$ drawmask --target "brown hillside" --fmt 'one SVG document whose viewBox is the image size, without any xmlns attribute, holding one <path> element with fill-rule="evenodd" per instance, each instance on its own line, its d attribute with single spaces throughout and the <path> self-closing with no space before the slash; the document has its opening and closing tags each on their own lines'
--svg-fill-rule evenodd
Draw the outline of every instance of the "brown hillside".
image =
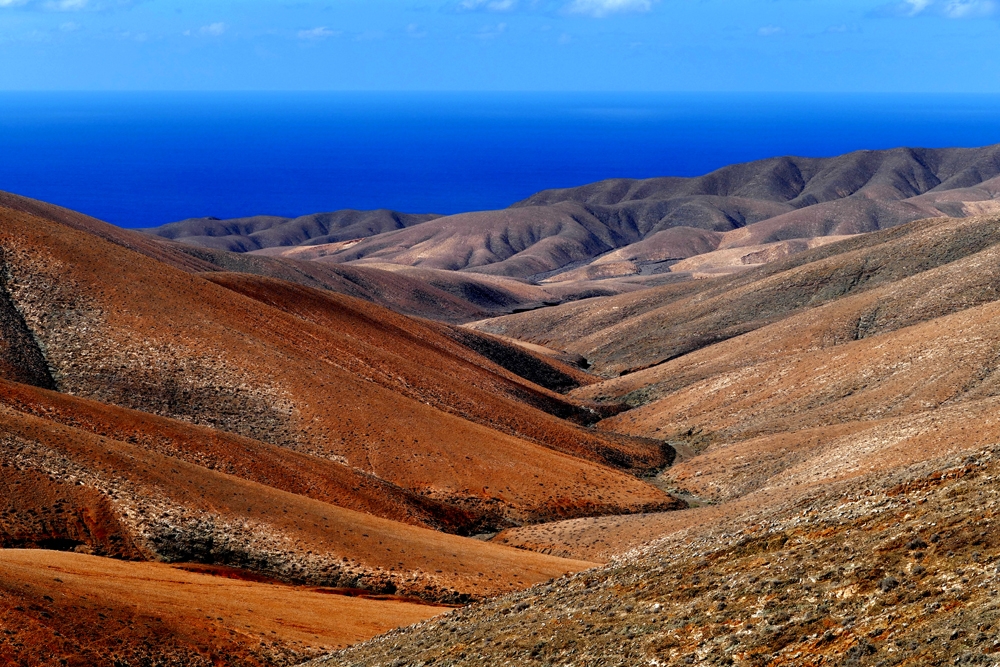
<svg viewBox="0 0 1000 667">
<path fill-rule="evenodd" d="M 335 458 L 407 489 L 514 520 L 594 510 L 592 488 L 603 487 L 607 512 L 626 505 L 641 508 L 671 500 L 656 490 L 608 468 L 565 457 L 550 460 L 549 447 L 587 451 L 599 461 L 611 457 L 642 466 L 662 465 L 661 449 L 636 442 L 625 445 L 579 429 L 490 392 L 495 381 L 486 376 L 480 405 L 468 400 L 478 389 L 443 375 L 434 379 L 430 355 L 409 359 L 238 294 L 195 275 L 185 274 L 79 232 L 20 214 L 7 215 L 0 240 L 6 251 L 11 295 L 44 353 L 58 390 L 95 400 L 193 422 L 309 454 Z M 427 383 L 409 386 L 407 367 L 429 367 Z M 540 479 L 520 476 L 541 467 Z M 377 325 L 365 335 L 381 336 Z M 489 428 L 490 422 L 508 433 Z"/>
<path fill-rule="evenodd" d="M 654 288 L 647 291 L 503 317 L 476 324 L 476 328 L 564 349 L 584 355 L 601 375 L 616 374 L 647 368 L 851 294 L 866 291 L 966 258 L 1000 242 L 994 217 L 974 217 L 960 220 L 924 220 L 877 233 L 857 236 L 788 257 L 734 276 Z"/>
<path fill-rule="evenodd" d="M 0 439 L 0 461 L 19 493 L 10 496 L 2 524 L 6 542 L 13 546 L 78 547 L 101 554 L 178 562 L 197 562 L 225 565 L 267 574 L 287 581 L 401 593 L 435 599 L 464 599 L 490 594 L 583 567 L 580 563 L 525 553 L 363 514 L 225 474 L 172 457 L 2 408 L 3 435 Z"/>
<path fill-rule="evenodd" d="M 995 446 L 803 492 L 778 505 L 736 507 L 701 519 L 601 568 L 477 605 L 383 636 L 306 664 L 312 667 L 346 665 L 365 667 L 399 664 L 579 664 L 621 667 L 639 664 L 702 665 L 823 665 L 900 666 L 996 664 L 1000 621 L 997 516 L 998 453 Z"/>
<path fill-rule="evenodd" d="M 396 521 L 452 532 L 474 529 L 483 516 L 434 501 L 413 491 L 409 491 L 344 464 L 210 428 L 6 381 L 0 379 L 0 405 L 18 412 L 122 442 L 280 490 Z M 48 536 L 30 531 L 17 537 L 11 532 L 0 538 L 7 543 L 42 544 Z M 94 491 L 80 487 L 59 487 L 92 495 Z M 42 507 L 54 507 L 53 502 L 45 501 Z M 26 499 L 17 506 L 30 507 Z M 89 540 L 81 539 L 75 543 L 90 544 Z"/>
<path fill-rule="evenodd" d="M 1000 145 L 980 148 L 904 149 L 861 151 L 831 158 L 780 157 L 726 167 L 698 178 L 615 179 L 563 190 L 545 190 L 504 210 L 451 215 L 365 239 L 324 256 L 323 261 L 396 263 L 404 265 L 541 279 L 599 261 L 606 265 L 590 278 L 609 276 L 608 255 L 640 263 L 638 269 L 665 269 L 662 264 L 718 248 L 768 244 L 787 240 L 871 232 L 930 217 L 972 215 L 987 212 L 997 193 L 996 180 L 1000 174 Z M 745 229 L 724 242 L 718 234 Z"/>
<path fill-rule="evenodd" d="M 332 590 L 262 583 L 192 572 L 162 564 L 124 562 L 84 555 L 48 551 L 0 549 L 0 664 L 13 666 L 66 665 L 100 667 L 118 665 L 161 664 L 206 667 L 222 665 L 293 665 L 304 659 L 445 612 L 445 608 L 398 599 L 375 599 L 333 594 Z"/>
</svg>

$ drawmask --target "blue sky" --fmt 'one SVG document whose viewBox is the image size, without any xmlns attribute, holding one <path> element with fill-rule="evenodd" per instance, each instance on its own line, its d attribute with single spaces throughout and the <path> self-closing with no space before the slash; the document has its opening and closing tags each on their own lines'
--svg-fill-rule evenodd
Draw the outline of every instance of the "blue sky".
<svg viewBox="0 0 1000 667">
<path fill-rule="evenodd" d="M 389 0 L 266 1 L 239 0 L 0 0 L 0 90 L 471 90 L 1000 92 L 1000 0 Z"/>
</svg>

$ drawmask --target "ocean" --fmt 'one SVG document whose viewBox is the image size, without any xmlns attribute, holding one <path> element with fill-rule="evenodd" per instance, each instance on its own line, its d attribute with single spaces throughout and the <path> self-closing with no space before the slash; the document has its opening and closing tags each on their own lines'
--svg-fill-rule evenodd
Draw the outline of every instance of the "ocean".
<svg viewBox="0 0 1000 667">
<path fill-rule="evenodd" d="M 974 146 L 1000 143 L 1000 95 L 887 95 L 644 93 L 29 93 L 1 92 L 0 97 L 0 189 L 69 207 L 124 227 L 147 227 L 191 217 L 211 216 L 226 218 L 263 214 L 293 216 L 331 210 L 387 208 L 414 213 L 447 213 L 502 208 L 543 189 L 575 186 L 607 178 L 699 175 L 732 163 L 780 155 L 831 156 L 855 150 L 913 146 Z"/>
</svg>

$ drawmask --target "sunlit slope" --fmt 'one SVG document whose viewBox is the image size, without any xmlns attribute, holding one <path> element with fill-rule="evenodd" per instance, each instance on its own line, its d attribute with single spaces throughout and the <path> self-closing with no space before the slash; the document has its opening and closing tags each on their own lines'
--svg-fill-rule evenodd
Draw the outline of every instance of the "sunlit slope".
<svg viewBox="0 0 1000 667">
<path fill-rule="evenodd" d="M 211 665 L 287 665 L 447 611 L 448 609 L 399 599 L 369 599 L 330 594 L 324 590 L 195 573 L 162 564 L 125 562 L 74 553 L 0 549 L 0 665 L 69 665 L 108 666 L 128 664 Z"/>
<path fill-rule="evenodd" d="M 996 445 L 816 489 L 807 489 L 775 505 L 750 504 L 694 511 L 699 519 L 644 548 L 624 555 L 602 568 L 474 606 L 397 633 L 388 634 L 307 664 L 318 666 L 348 665 L 370 667 L 398 664 L 583 664 L 622 667 L 639 664 L 830 665 L 900 666 L 996 663 L 997 641 L 1000 538 L 995 528 L 998 517 L 998 453 Z M 657 517 L 635 517 L 632 527 Z"/>
<path fill-rule="evenodd" d="M 411 342 L 423 336 L 372 323 L 364 335 L 385 337 L 374 342 L 307 320 L 82 232 L 7 209 L 0 234 L 9 296 L 44 356 L 54 387 L 62 392 L 206 426 L 302 453 L 337 460 L 404 488 L 502 521 L 669 506 L 673 501 L 659 491 L 609 467 L 555 451 L 575 449 L 596 462 L 618 457 L 624 464 L 657 465 L 664 455 L 659 446 L 592 435 L 515 399 L 519 395 L 540 403 L 567 405 L 541 388 L 529 389 L 500 368 L 454 360 L 456 354 Z M 415 366 L 427 368 L 427 383 L 418 382 Z M 409 336 L 412 359 L 400 354 Z"/>
<path fill-rule="evenodd" d="M 131 445 L 2 407 L 0 448 L 6 483 L 17 490 L 4 499 L 6 510 L 2 521 L 4 541 L 16 546 L 72 548 L 114 556 L 173 562 L 216 563 L 315 585 L 346 586 L 380 592 L 401 592 L 433 599 L 459 599 L 482 596 L 579 568 L 582 564 L 522 552 L 363 514 Z"/>
<path fill-rule="evenodd" d="M 711 322 L 746 321 L 749 332 L 705 345 L 658 365 L 575 390 L 580 397 L 624 400 L 635 408 L 600 422 L 600 429 L 673 441 L 686 459 L 665 471 L 657 482 L 706 501 L 766 506 L 806 490 L 956 452 L 987 446 L 1000 439 L 996 410 L 1000 394 L 995 359 L 1000 340 L 997 324 L 1000 290 L 1000 247 L 996 244 L 999 221 L 993 217 L 926 220 L 815 251 L 761 269 L 735 280 L 707 281 L 666 306 L 656 305 L 657 289 L 646 292 L 646 309 L 603 332 L 621 346 L 671 346 L 685 332 L 683 320 L 703 311 L 705 332 Z M 690 526 L 689 517 L 663 516 L 653 519 L 634 517 L 588 519 L 510 530 L 501 538 L 505 543 L 600 559 L 666 532 Z"/>
<path fill-rule="evenodd" d="M 738 275 L 653 288 L 639 293 L 586 301 L 476 323 L 479 329 L 565 349 L 584 355 L 601 375 L 615 375 L 647 368 L 854 294 L 868 292 L 972 256 L 997 244 L 1000 236 L 995 216 L 980 216 L 961 219 L 927 219 L 873 234 L 860 235 L 782 259 Z M 992 293 L 975 287 L 980 273 L 970 269 L 959 283 L 970 287 L 962 298 L 941 299 L 935 310 L 926 311 L 925 305 L 901 305 L 904 310 L 919 313 L 904 318 L 906 323 L 989 300 Z M 883 329 L 891 318 L 889 309 L 882 309 L 878 326 L 867 333 Z"/>
</svg>

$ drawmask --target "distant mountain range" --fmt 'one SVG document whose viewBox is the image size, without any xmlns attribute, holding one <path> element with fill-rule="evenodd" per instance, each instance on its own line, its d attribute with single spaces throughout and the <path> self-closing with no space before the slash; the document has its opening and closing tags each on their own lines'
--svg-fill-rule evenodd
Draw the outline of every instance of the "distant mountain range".
<svg viewBox="0 0 1000 667">
<path fill-rule="evenodd" d="M 870 232 L 929 217 L 961 217 L 1000 209 L 1000 144 L 988 147 L 931 149 L 911 148 L 856 152 L 832 158 L 780 157 L 729 166 L 697 178 L 612 179 L 570 189 L 542 191 L 506 209 L 444 216 L 403 214 L 391 211 L 341 211 L 290 219 L 265 216 L 233 220 L 193 219 L 144 230 L 151 234 L 198 246 L 267 254 L 283 254 L 330 263 L 381 264 L 468 272 L 549 282 L 655 274 L 671 270 L 674 262 L 717 251 L 730 251 L 725 259 L 697 265 L 710 271 L 757 263 L 743 258 L 779 242 Z M 778 250 L 784 255 L 796 248 Z"/>
</svg>

